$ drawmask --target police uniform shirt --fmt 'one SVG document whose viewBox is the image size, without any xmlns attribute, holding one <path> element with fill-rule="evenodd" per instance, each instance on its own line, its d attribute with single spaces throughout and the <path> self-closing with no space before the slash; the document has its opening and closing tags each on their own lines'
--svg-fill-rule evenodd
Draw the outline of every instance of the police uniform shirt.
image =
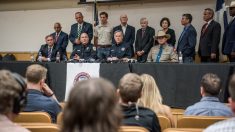
<svg viewBox="0 0 235 132">
<path fill-rule="evenodd" d="M 125 58 L 131 58 L 131 52 L 130 47 L 127 47 L 125 43 L 121 43 L 119 44 L 114 44 L 112 45 L 110 53 L 111 57 L 115 57 L 119 58 L 119 59 L 127 57 Z"/>
<path fill-rule="evenodd" d="M 163 48 L 162 51 L 162 53 L 160 57 L 160 62 L 178 62 L 178 56 L 174 50 L 174 49 L 171 45 L 167 44 L 164 44 L 162 48 Z M 160 50 L 160 46 L 162 45 L 158 44 L 160 45 L 157 45 L 151 48 L 150 52 L 149 52 L 147 60 L 149 61 L 147 62 L 156 62 L 156 60 Z"/>
<path fill-rule="evenodd" d="M 97 37 L 98 37 L 98 45 L 111 45 L 112 41 L 112 35 L 113 27 L 108 23 L 105 25 L 101 25 L 103 24 L 96 26 L 96 28 L 94 30 L 94 36 Z"/>
<path fill-rule="evenodd" d="M 77 45 L 76 44 L 75 49 L 72 53 L 70 59 L 73 59 L 76 53 L 79 57 L 81 58 L 79 59 L 84 59 L 86 60 L 91 58 L 96 59 L 96 48 L 93 44 L 89 44 L 85 45 L 79 44 L 81 45 Z"/>
</svg>

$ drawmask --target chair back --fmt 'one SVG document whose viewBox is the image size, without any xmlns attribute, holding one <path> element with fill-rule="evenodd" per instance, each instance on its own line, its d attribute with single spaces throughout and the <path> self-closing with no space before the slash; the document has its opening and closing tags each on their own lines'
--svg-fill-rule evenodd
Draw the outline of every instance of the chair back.
<svg viewBox="0 0 235 132">
<path fill-rule="evenodd" d="M 158 115 L 158 117 L 159 123 L 161 127 L 161 131 L 165 130 L 163 129 L 171 128 L 171 121 L 170 121 L 168 117 L 167 119 L 167 117 L 162 115 Z"/>
<path fill-rule="evenodd" d="M 50 123 L 52 122 L 51 118 L 49 114 L 45 112 L 20 112 L 19 114 L 13 121 L 17 123 Z"/>
<path fill-rule="evenodd" d="M 119 132 L 149 132 L 146 128 L 139 126 L 122 126 L 119 128 Z"/>
<path fill-rule="evenodd" d="M 163 131 L 164 132 L 202 132 L 203 130 L 204 129 L 194 128 L 168 128 Z"/>
<path fill-rule="evenodd" d="M 210 125 L 214 124 L 216 122 L 224 120 L 228 118 L 229 117 L 223 117 L 219 116 L 221 117 L 215 116 L 186 116 L 182 117 L 182 118 L 178 120 L 177 127 L 178 128 L 205 128 L 209 126 Z"/>
<path fill-rule="evenodd" d="M 56 121 L 58 125 L 62 125 L 62 122 L 63 118 L 62 120 L 63 112 L 60 112 L 57 116 L 57 121 Z"/>
<path fill-rule="evenodd" d="M 60 132 L 60 127 L 59 129 L 58 125 L 49 123 L 21 123 L 23 124 L 19 123 L 20 125 L 29 130 L 32 132 Z"/>
</svg>

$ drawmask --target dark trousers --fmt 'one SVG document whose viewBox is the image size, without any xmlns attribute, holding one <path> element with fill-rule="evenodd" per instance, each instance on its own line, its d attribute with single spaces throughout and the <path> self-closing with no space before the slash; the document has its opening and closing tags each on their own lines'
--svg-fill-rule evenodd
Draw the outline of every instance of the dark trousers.
<svg viewBox="0 0 235 132">
<path fill-rule="evenodd" d="M 211 59 L 211 57 L 209 56 L 200 56 L 201 62 L 205 63 L 212 62 L 214 63 L 219 62 L 219 57 L 214 58 L 216 59 Z"/>
<path fill-rule="evenodd" d="M 235 62 L 235 57 L 230 56 L 232 55 L 227 55 L 229 59 L 230 62 Z"/>
</svg>

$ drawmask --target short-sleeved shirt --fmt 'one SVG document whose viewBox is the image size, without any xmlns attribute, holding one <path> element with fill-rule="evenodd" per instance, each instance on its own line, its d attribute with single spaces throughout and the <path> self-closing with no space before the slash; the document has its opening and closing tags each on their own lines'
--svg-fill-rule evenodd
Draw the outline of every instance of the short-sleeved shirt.
<svg viewBox="0 0 235 132">
<path fill-rule="evenodd" d="M 55 123 L 56 121 L 57 116 L 60 111 L 61 111 L 61 107 L 60 106 L 55 99 L 51 98 L 52 97 L 48 97 L 44 95 L 43 94 L 43 93 L 37 90 L 31 89 L 28 90 L 27 99 L 27 103 L 25 108 L 24 109 L 25 113 L 26 112 L 41 111 L 49 113 L 49 114 L 51 117 L 53 122 Z"/>
<path fill-rule="evenodd" d="M 185 111 L 184 115 L 188 115 L 209 116 L 233 116 L 233 114 L 229 107 L 222 103 L 221 103 L 217 97 L 203 97 L 199 102 L 193 105 L 188 107 Z"/>
<path fill-rule="evenodd" d="M 160 56 L 160 62 L 178 62 L 178 56 L 176 52 L 174 51 L 174 47 L 168 44 L 164 44 L 163 46 L 162 44 L 163 51 L 162 49 L 162 54 Z M 156 62 L 156 60 L 160 50 L 160 46 L 162 45 L 157 45 L 153 47 L 152 47 L 148 55 L 148 59 L 147 57 L 148 62 Z"/>
<path fill-rule="evenodd" d="M 112 35 L 113 27 L 108 23 L 105 25 L 103 25 L 101 24 L 95 27 L 94 32 L 94 36 L 97 37 L 98 37 L 98 45 L 111 45 L 112 41 Z"/>
</svg>

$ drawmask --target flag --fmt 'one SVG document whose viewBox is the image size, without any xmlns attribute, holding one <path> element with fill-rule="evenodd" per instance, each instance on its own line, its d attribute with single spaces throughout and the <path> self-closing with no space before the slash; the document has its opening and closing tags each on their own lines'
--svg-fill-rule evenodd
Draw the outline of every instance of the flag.
<svg viewBox="0 0 235 132">
<path fill-rule="evenodd" d="M 228 25 L 227 8 L 226 10 L 225 1 L 223 0 L 216 0 L 216 7 L 215 12 L 216 10 L 215 18 L 218 23 L 220 23 L 221 27 L 221 40 L 219 46 L 219 48 L 222 49 L 222 38 L 224 31 Z M 223 55 L 220 49 L 220 62 L 221 61 L 223 62 L 228 60 L 227 56 Z"/>
<path fill-rule="evenodd" d="M 67 101 L 69 94 L 71 90 L 71 89 L 75 83 L 79 81 L 84 80 L 95 77 L 99 77 L 100 64 L 98 63 L 67 63 L 67 74 L 66 78 L 67 78 L 66 84 L 65 101 Z"/>
<path fill-rule="evenodd" d="M 227 15 L 228 17 L 227 12 L 225 5 L 225 1 L 223 0 L 217 0 L 216 3 L 216 19 L 221 25 L 222 27 L 223 25 L 224 29 L 228 26 L 228 18 Z"/>
<path fill-rule="evenodd" d="M 94 20 L 95 24 L 94 22 L 95 26 L 99 25 L 98 13 L 97 4 L 96 0 L 94 2 Z"/>
</svg>

